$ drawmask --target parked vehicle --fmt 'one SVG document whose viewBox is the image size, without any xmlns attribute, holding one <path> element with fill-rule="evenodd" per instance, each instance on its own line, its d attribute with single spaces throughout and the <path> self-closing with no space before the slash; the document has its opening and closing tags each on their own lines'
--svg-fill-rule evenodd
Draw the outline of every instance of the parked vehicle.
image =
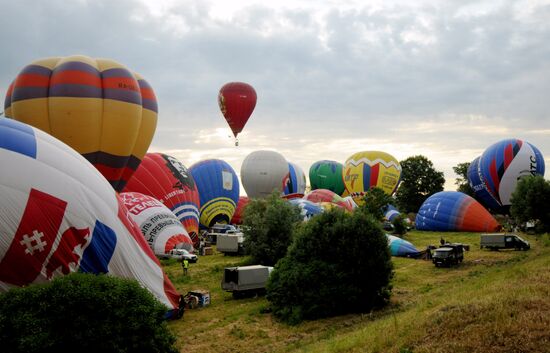
<svg viewBox="0 0 550 353">
<path fill-rule="evenodd" d="M 493 250 L 506 249 L 525 250 L 529 250 L 530 246 L 529 242 L 523 239 L 516 234 L 496 233 L 489 234 L 481 234 L 480 239 L 480 248 L 487 248 Z"/>
<path fill-rule="evenodd" d="M 172 249 L 167 253 L 158 255 L 159 258 L 163 259 L 174 258 L 178 260 L 178 261 L 182 261 L 186 259 L 191 263 L 195 263 L 199 260 L 198 259 L 197 255 L 191 253 L 185 249 Z"/>
<path fill-rule="evenodd" d="M 228 233 L 224 234 L 217 234 L 217 241 L 216 246 L 217 250 L 225 254 L 229 254 L 244 255 L 245 251 L 244 246 L 244 237 L 243 233 Z"/>
<path fill-rule="evenodd" d="M 249 266 L 229 267 L 224 269 L 224 273 L 221 285 L 222 289 L 226 291 L 232 292 L 234 298 L 238 298 L 258 294 L 265 294 L 265 289 L 268 279 L 273 267 L 260 265 L 253 265 Z"/>
<path fill-rule="evenodd" d="M 442 266 L 449 267 L 453 265 L 457 265 L 463 261 L 464 255 L 464 248 L 463 244 L 457 243 L 447 243 L 436 249 L 435 250 L 432 256 L 432 261 L 436 267 Z"/>
<path fill-rule="evenodd" d="M 207 240 L 213 244 L 216 244 L 218 235 L 223 234 L 237 234 L 241 232 L 234 226 L 229 224 L 221 224 L 217 223 L 208 230 L 207 236 Z"/>
</svg>

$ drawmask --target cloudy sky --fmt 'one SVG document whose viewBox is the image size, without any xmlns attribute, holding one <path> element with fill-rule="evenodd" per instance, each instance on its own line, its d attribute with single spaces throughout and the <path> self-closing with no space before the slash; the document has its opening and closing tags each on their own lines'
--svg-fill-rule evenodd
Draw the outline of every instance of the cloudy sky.
<svg viewBox="0 0 550 353">
<path fill-rule="evenodd" d="M 38 58 L 79 54 L 113 59 L 144 76 L 154 89 L 159 103 L 159 123 L 149 152 L 166 152 L 178 158 L 188 167 L 201 159 L 223 158 L 239 173 L 243 159 L 254 150 L 274 149 L 307 171 L 316 160 L 330 159 L 343 163 L 353 153 L 365 150 L 380 150 L 392 154 L 399 160 L 418 154 L 428 157 L 437 169 L 445 173 L 447 190 L 455 190 L 453 166 L 474 159 L 493 143 L 505 138 L 520 138 L 538 146 L 550 167 L 550 0 L 437 1 L 403 0 L 274 1 L 100 0 L 0 0 L 1 15 L 0 96 L 4 96 L 10 82 L 25 65 Z M 239 138 L 240 146 L 235 148 L 233 136 L 217 106 L 217 95 L 221 85 L 231 81 L 246 81 L 256 88 L 258 99 L 256 109 Z"/>
</svg>

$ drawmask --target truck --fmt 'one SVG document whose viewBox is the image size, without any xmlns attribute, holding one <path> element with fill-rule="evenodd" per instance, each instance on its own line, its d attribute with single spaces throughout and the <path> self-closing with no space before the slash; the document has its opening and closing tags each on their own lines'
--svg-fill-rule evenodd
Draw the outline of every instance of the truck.
<svg viewBox="0 0 550 353">
<path fill-rule="evenodd" d="M 218 251 L 223 253 L 227 255 L 228 254 L 244 255 L 244 237 L 243 233 L 227 233 L 225 234 L 217 234 L 217 240 L 216 247 Z"/>
<path fill-rule="evenodd" d="M 445 267 L 449 267 L 453 265 L 457 265 L 463 261 L 464 255 L 464 245 L 460 243 L 447 243 L 435 249 L 434 253 L 432 256 L 432 261 L 436 267 L 444 266 Z"/>
<path fill-rule="evenodd" d="M 485 248 L 493 250 L 505 249 L 526 250 L 530 250 L 530 243 L 519 236 L 515 234 L 501 233 L 489 233 L 487 234 L 481 234 L 480 239 L 480 247 L 481 249 Z"/>
<path fill-rule="evenodd" d="M 199 260 L 198 259 L 197 255 L 191 253 L 185 249 L 171 249 L 169 252 L 162 254 L 157 255 L 158 258 L 165 259 L 174 258 L 180 262 L 186 259 L 191 263 L 195 263 Z"/>
<path fill-rule="evenodd" d="M 221 285 L 222 289 L 231 293 L 235 299 L 248 296 L 265 294 L 266 286 L 268 279 L 273 267 L 260 265 L 252 265 L 248 266 L 225 267 Z"/>
</svg>

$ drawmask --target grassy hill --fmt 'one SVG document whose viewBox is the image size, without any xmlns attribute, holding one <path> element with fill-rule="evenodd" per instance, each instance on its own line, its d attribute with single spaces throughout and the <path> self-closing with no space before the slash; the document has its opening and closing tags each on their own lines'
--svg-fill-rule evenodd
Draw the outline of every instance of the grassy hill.
<svg viewBox="0 0 550 353">
<path fill-rule="evenodd" d="M 382 310 L 365 314 L 348 315 L 303 323 L 297 326 L 289 326 L 275 320 L 269 312 L 269 302 L 263 297 L 234 300 L 231 293 L 223 292 L 220 285 L 224 267 L 242 264 L 245 258 L 221 255 L 201 256 L 197 264 L 192 264 L 188 276 L 184 277 L 180 265 L 172 260 L 163 263 L 168 274 L 180 292 L 184 294 L 193 289 L 208 289 L 211 294 L 211 305 L 203 308 L 187 310 L 183 319 L 169 323 L 171 328 L 179 338 L 178 342 L 182 352 L 397 352 L 550 352 L 550 241 L 547 235 L 543 237 L 525 236 L 531 243 L 531 251 L 488 251 L 479 249 L 479 233 L 439 233 L 412 231 L 404 237 L 422 250 L 429 244 L 439 244 L 441 234 L 448 241 L 471 244 L 470 251 L 465 253 L 464 263 L 455 268 L 437 268 L 429 261 L 393 257 L 395 268 L 391 305 Z"/>
</svg>

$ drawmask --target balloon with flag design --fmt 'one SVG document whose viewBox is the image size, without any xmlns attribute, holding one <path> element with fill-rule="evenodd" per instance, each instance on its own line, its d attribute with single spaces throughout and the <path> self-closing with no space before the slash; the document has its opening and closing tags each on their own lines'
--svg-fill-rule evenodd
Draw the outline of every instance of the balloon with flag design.
<svg viewBox="0 0 550 353">
<path fill-rule="evenodd" d="M 362 205 L 364 202 L 363 198 L 366 192 L 372 187 L 378 187 L 391 196 L 398 186 L 401 174 L 401 167 L 396 158 L 386 152 L 376 151 L 362 151 L 354 154 L 347 159 L 344 165 L 343 176 L 346 189 L 354 199 L 358 205 Z"/>
<path fill-rule="evenodd" d="M 112 60 L 106 59 L 95 59 L 80 55 L 65 57 L 55 57 L 37 60 L 24 68 L 15 79 L 7 91 L 5 102 L 5 115 L 38 128 L 66 143 L 81 154 L 98 169 L 117 191 L 121 191 L 139 165 L 151 142 L 156 128 L 158 107 L 155 95 L 150 85 L 139 75 L 132 72 L 124 66 Z"/>
<path fill-rule="evenodd" d="M 177 217 L 183 225 L 191 238 L 195 247 L 198 248 L 199 244 L 199 239 L 198 235 L 199 227 L 199 218 L 200 200 L 197 186 L 193 177 L 188 169 L 175 157 L 161 153 L 146 153 L 140 166 L 123 191 L 126 192 L 138 192 L 153 197 L 169 208 Z"/>
<path fill-rule="evenodd" d="M 302 199 L 297 198 L 288 200 L 292 204 L 298 206 L 304 221 L 308 221 L 312 217 L 323 212 L 324 212 L 324 208 L 320 205 L 314 202 Z"/>
<path fill-rule="evenodd" d="M 114 276 L 135 279 L 161 302 L 167 306 L 171 315 L 178 315 L 180 295 L 166 275 L 157 259 L 119 197 L 108 182 L 89 162 L 67 145 L 38 129 L 12 119 L 0 118 L 0 159 L 10 168 L 0 168 L 0 271 L 0 291 L 6 291 L 13 287 L 20 287 L 48 281 L 55 277 L 78 271 L 88 273 L 105 273 Z"/>
<path fill-rule="evenodd" d="M 494 232 L 500 230 L 501 226 L 496 220 L 481 204 L 471 197 L 463 193 L 455 191 L 443 191 L 432 195 L 424 202 L 420 208 L 416 217 L 416 229 L 420 230 L 437 231 L 453 231 L 476 232 Z"/>
<path fill-rule="evenodd" d="M 139 227 L 147 242 L 156 255 L 162 255 L 167 253 L 171 250 L 177 248 L 185 249 L 191 252 L 194 251 L 192 240 L 178 218 L 164 205 L 156 199 L 150 196 L 135 192 L 124 192 L 119 195 L 124 204 L 128 209 L 130 215 Z"/>
</svg>

